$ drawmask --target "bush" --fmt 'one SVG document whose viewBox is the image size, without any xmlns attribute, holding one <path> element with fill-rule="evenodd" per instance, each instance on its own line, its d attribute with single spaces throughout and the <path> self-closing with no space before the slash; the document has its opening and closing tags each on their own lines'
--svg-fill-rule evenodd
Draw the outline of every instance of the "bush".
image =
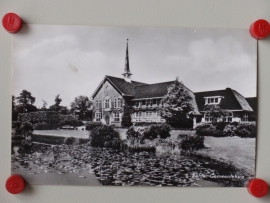
<svg viewBox="0 0 270 203">
<path fill-rule="evenodd" d="M 63 144 L 70 145 L 72 145 L 76 143 L 76 138 L 72 137 L 67 137 L 66 139 L 65 137 Z"/>
<path fill-rule="evenodd" d="M 82 121 L 75 119 L 71 120 L 65 120 L 60 122 L 59 125 L 60 126 L 62 126 L 69 125 L 74 127 L 83 126 L 84 124 Z"/>
<path fill-rule="evenodd" d="M 195 129 L 196 130 L 196 134 L 200 135 L 205 136 L 209 135 L 209 127 L 210 129 L 212 125 L 210 124 L 205 123 L 203 124 L 198 125 Z"/>
<path fill-rule="evenodd" d="M 151 140 L 155 139 L 159 137 L 163 139 L 164 139 L 170 136 L 170 132 L 171 128 L 170 125 L 169 125 L 165 123 L 157 125 L 151 125 L 148 129 L 147 127 L 143 135 L 143 136 L 145 139 L 149 139 Z"/>
<path fill-rule="evenodd" d="M 91 132 L 90 133 L 90 145 L 94 147 L 110 147 L 108 148 L 120 147 L 120 144 L 121 142 L 119 133 L 113 129 L 113 127 L 105 125 L 102 126 L 93 128 Z M 116 143 L 118 144 L 115 144 Z"/>
<path fill-rule="evenodd" d="M 23 122 L 20 127 L 17 123 L 15 135 L 12 136 L 12 149 L 14 146 L 18 146 L 20 152 L 30 153 L 32 148 L 32 138 L 33 126 L 31 123 L 27 122 Z"/>
<path fill-rule="evenodd" d="M 139 137 L 139 132 L 135 130 L 134 126 L 131 126 L 127 131 L 126 133 L 127 137 L 127 139 L 138 139 Z"/>
<path fill-rule="evenodd" d="M 37 130 L 52 130 L 57 129 L 58 125 L 56 123 L 52 123 L 43 122 L 39 123 L 33 124 L 34 129 Z"/>
<path fill-rule="evenodd" d="M 224 121 L 220 122 L 217 122 L 215 127 L 216 127 L 217 130 L 222 131 L 223 131 L 226 126 L 227 125 L 230 123 L 226 122 L 222 122 Z"/>
<path fill-rule="evenodd" d="M 240 137 L 245 138 L 249 137 L 250 138 L 255 138 L 256 136 L 256 127 L 255 123 L 239 123 L 235 131 L 235 134 Z"/>
<path fill-rule="evenodd" d="M 90 131 L 97 127 L 100 127 L 105 126 L 100 122 L 89 122 L 86 126 L 86 130 Z"/>
<path fill-rule="evenodd" d="M 121 123 L 121 127 L 126 128 L 124 127 L 129 127 L 133 125 L 131 119 L 131 114 L 133 113 L 133 109 L 132 106 L 125 105 L 123 108 L 123 111 Z"/>
<path fill-rule="evenodd" d="M 204 137 L 202 136 L 195 135 L 197 136 L 186 136 L 186 138 L 182 140 L 181 139 L 180 145 L 181 149 L 187 151 L 193 151 L 204 148 L 205 147 L 204 144 Z"/>
</svg>

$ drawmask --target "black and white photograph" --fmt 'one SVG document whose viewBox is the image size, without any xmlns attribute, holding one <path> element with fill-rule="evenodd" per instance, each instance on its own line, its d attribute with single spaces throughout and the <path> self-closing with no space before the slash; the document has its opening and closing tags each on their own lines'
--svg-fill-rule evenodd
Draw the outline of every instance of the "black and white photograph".
<svg viewBox="0 0 270 203">
<path fill-rule="evenodd" d="M 255 177 L 257 120 L 257 42 L 251 37 L 247 30 L 239 29 L 132 27 L 75 26 L 69 25 L 27 25 L 13 37 L 13 51 L 11 165 L 11 174 L 20 174 L 28 184 L 47 185 L 130 186 L 148 186 L 207 187 L 246 187 L 249 180 Z"/>
</svg>

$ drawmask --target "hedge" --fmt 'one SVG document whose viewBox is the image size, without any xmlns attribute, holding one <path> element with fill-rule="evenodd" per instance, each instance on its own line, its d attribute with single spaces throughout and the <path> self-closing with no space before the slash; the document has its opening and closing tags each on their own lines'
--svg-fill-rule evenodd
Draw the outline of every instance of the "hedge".
<svg viewBox="0 0 270 203">
<path fill-rule="evenodd" d="M 250 122 L 246 123 L 238 123 L 234 122 L 230 123 L 226 123 L 220 122 L 215 125 L 209 124 L 207 123 L 199 125 L 196 128 L 196 133 L 197 135 L 206 136 L 222 137 L 231 136 L 238 136 L 244 138 L 252 138 L 256 137 L 256 127 L 255 123 Z"/>
<path fill-rule="evenodd" d="M 39 112 L 21 113 L 18 116 L 18 120 L 24 122 L 28 121 L 29 122 L 33 123 L 42 122 L 63 122 L 71 120 L 78 120 L 78 117 L 74 115 L 64 115 L 58 112 L 50 111 L 37 111 Z"/>
</svg>

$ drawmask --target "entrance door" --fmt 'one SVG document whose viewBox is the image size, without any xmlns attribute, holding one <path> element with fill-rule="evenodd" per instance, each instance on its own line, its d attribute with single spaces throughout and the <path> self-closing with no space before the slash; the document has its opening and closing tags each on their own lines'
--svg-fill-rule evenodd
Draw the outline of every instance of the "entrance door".
<svg viewBox="0 0 270 203">
<path fill-rule="evenodd" d="M 108 115 L 105 116 L 105 121 L 108 126 L 110 123 L 110 119 Z"/>
</svg>

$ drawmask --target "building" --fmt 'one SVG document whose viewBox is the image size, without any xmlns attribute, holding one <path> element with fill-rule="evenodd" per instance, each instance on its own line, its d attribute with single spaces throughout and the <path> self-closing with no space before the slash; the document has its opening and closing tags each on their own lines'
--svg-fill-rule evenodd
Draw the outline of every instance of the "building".
<svg viewBox="0 0 270 203">
<path fill-rule="evenodd" d="M 123 105 L 130 105 L 134 107 L 134 112 L 131 116 L 133 123 L 139 123 L 143 122 L 154 123 L 166 122 L 159 114 L 159 109 L 165 107 L 162 100 L 167 93 L 167 88 L 176 81 L 161 82 L 163 83 L 148 84 L 131 80 L 131 73 L 129 65 L 128 44 L 127 42 L 126 52 L 125 65 L 123 74 L 123 78 L 119 78 L 106 75 L 92 95 L 93 104 L 94 121 L 100 121 L 107 124 L 113 124 L 117 126 L 121 126 L 122 112 Z M 249 121 L 249 115 L 254 115 L 253 109 L 250 106 L 244 97 L 236 91 L 229 88 L 225 90 L 202 92 L 194 93 L 189 89 L 183 85 L 183 88 L 190 94 L 193 110 L 193 115 L 195 115 L 193 122 L 194 122 L 194 128 L 198 122 L 211 122 L 211 118 L 207 118 L 204 111 L 206 105 L 218 104 L 222 108 L 229 110 L 230 114 L 225 120 L 229 122 L 236 121 Z"/>
<path fill-rule="evenodd" d="M 252 108 L 246 98 L 244 97 L 239 93 L 237 91 L 230 88 L 225 88 L 227 89 L 221 90 L 199 92 L 195 93 L 196 99 L 197 104 L 199 108 L 199 110 L 203 116 L 201 120 L 197 119 L 197 122 L 212 122 L 212 118 L 209 118 L 205 112 L 205 107 L 208 105 L 218 105 L 221 109 L 225 109 L 229 111 L 229 115 L 227 117 L 223 118 L 222 117 L 222 121 L 229 122 L 241 122 L 254 121 L 254 112 Z"/>
</svg>

